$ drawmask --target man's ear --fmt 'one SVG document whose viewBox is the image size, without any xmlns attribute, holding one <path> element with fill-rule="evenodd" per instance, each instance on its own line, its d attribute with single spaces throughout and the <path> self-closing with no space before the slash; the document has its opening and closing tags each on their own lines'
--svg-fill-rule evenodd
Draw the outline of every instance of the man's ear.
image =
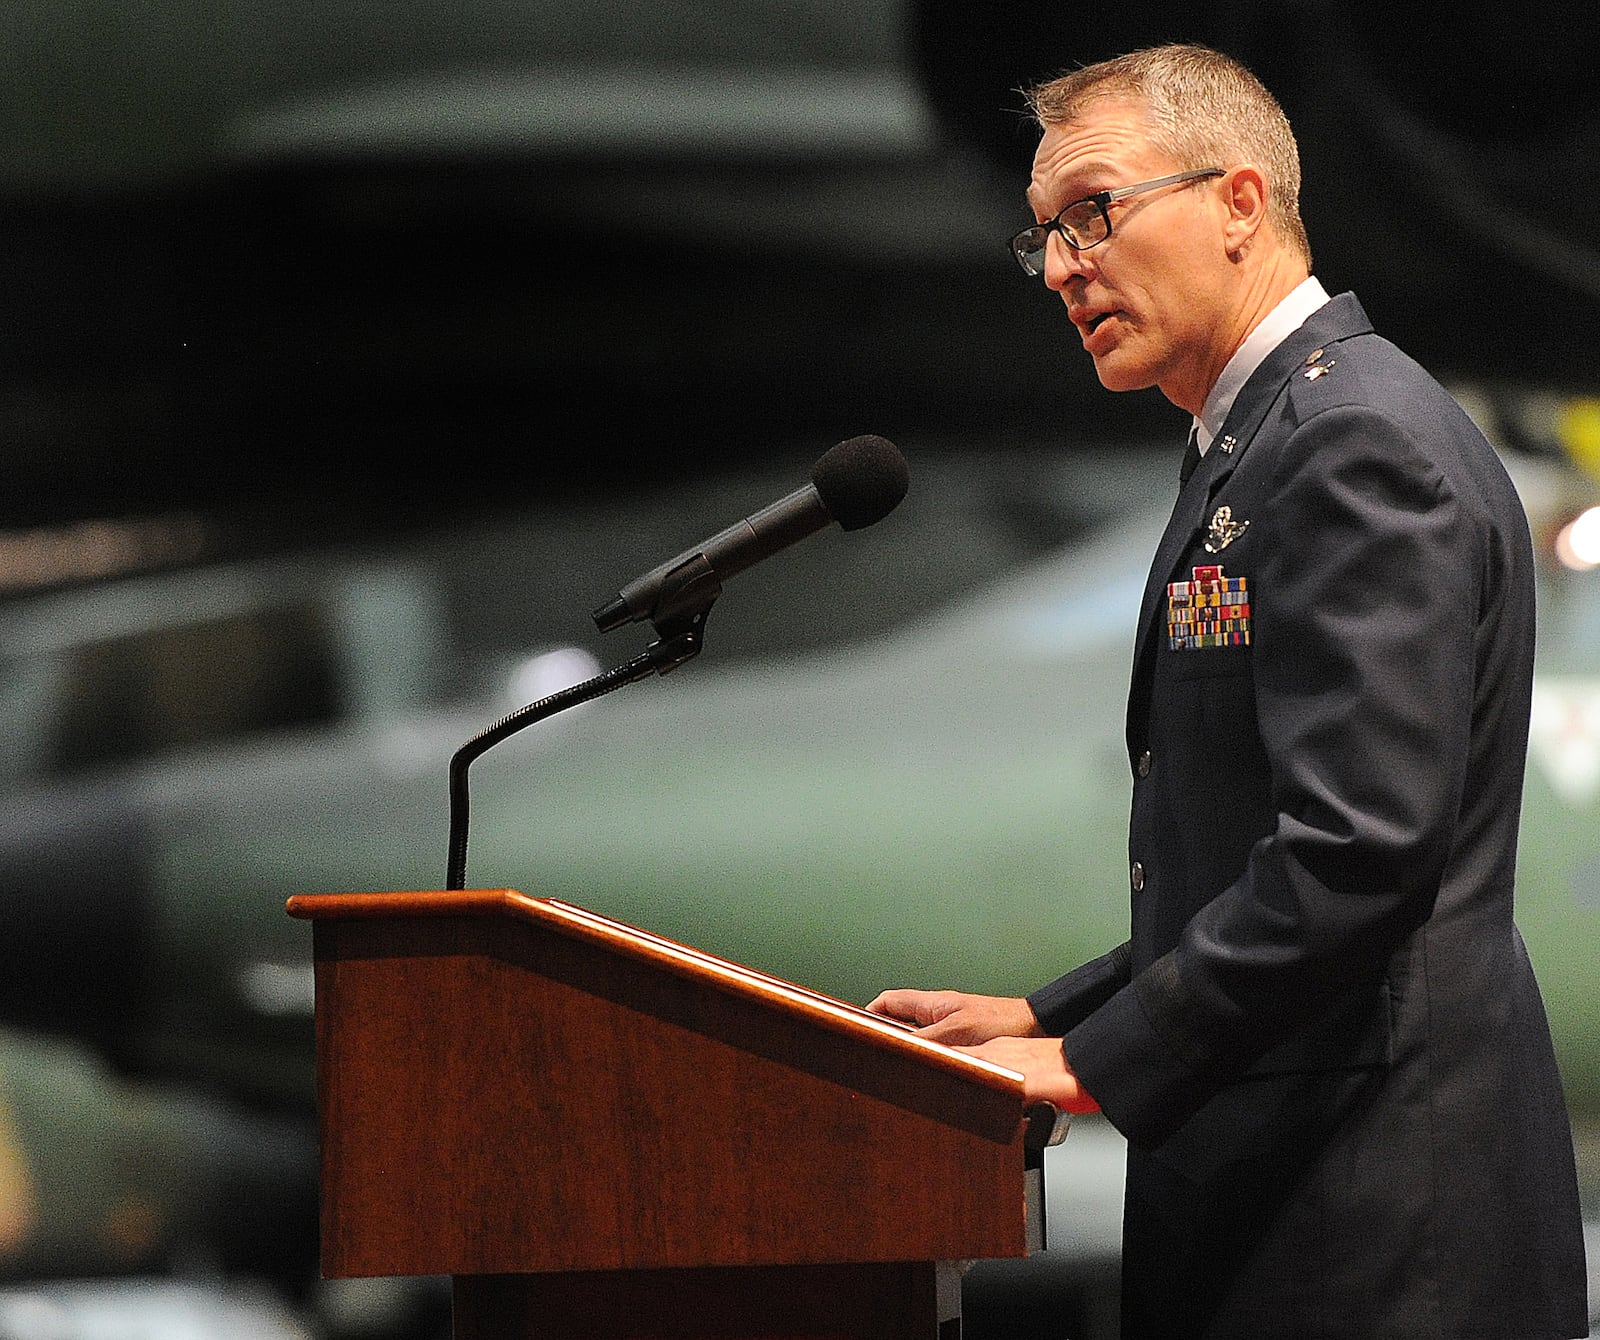
<svg viewBox="0 0 1600 1340">
<path fill-rule="evenodd" d="M 1265 176 L 1257 166 L 1247 163 L 1231 169 L 1224 179 L 1225 198 L 1228 214 L 1224 227 L 1224 242 L 1229 255 L 1235 257 L 1241 254 L 1265 222 L 1267 216 L 1268 186 Z"/>
</svg>

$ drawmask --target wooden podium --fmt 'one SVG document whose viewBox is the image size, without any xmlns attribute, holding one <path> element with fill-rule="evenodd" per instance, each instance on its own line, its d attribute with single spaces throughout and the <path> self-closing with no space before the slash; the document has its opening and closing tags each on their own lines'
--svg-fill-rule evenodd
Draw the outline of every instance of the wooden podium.
<svg viewBox="0 0 1600 1340">
<path fill-rule="evenodd" d="M 1020 1076 L 938 1044 L 850 1005 L 567 904 L 502 890 L 297 895 L 288 911 L 314 923 L 317 1079 L 322 1164 L 321 1263 L 324 1276 L 451 1275 L 456 1340 L 952 1340 L 960 1335 L 960 1262 L 1023 1254 L 1042 1245 L 1042 1147 L 1064 1134 L 1066 1119 L 1047 1106 L 1025 1111 Z"/>
</svg>

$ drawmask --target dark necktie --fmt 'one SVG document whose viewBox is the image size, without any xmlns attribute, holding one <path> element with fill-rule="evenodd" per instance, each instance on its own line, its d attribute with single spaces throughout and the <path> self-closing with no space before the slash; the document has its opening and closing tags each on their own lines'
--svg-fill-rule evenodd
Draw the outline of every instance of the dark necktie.
<svg viewBox="0 0 1600 1340">
<path fill-rule="evenodd" d="M 1187 483 L 1201 459 L 1196 431 L 1191 429 L 1180 468 L 1180 485 Z"/>
</svg>

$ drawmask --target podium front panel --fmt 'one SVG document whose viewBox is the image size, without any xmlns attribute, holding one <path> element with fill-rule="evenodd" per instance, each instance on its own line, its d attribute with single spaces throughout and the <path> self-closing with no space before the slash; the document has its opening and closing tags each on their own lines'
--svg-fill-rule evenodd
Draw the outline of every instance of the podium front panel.
<svg viewBox="0 0 1600 1340">
<path fill-rule="evenodd" d="M 961 1064 L 930 1064 L 931 1046 L 836 1026 L 827 1013 L 764 991 L 730 989 L 712 974 L 664 970 L 660 955 L 634 954 L 537 916 L 428 915 L 316 917 L 318 1084 L 323 1146 L 323 1270 L 329 1276 L 627 1270 L 871 1261 L 952 1260 L 1026 1253 L 1021 1089 Z"/>
</svg>

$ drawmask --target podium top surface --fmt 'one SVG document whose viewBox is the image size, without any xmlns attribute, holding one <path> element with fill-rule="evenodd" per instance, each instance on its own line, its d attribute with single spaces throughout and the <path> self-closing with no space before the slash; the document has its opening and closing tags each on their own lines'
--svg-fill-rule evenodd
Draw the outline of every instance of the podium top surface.
<svg viewBox="0 0 1600 1340">
<path fill-rule="evenodd" d="M 917 1035 L 910 1027 L 822 993 L 560 900 L 529 896 L 513 888 L 305 894 L 291 896 L 286 905 L 290 916 L 314 922 L 451 917 L 500 918 L 576 939 L 737 996 L 753 998 L 869 1046 L 917 1055 L 921 1063 L 978 1085 L 1022 1098 L 1023 1078 L 1019 1073 Z"/>
</svg>

